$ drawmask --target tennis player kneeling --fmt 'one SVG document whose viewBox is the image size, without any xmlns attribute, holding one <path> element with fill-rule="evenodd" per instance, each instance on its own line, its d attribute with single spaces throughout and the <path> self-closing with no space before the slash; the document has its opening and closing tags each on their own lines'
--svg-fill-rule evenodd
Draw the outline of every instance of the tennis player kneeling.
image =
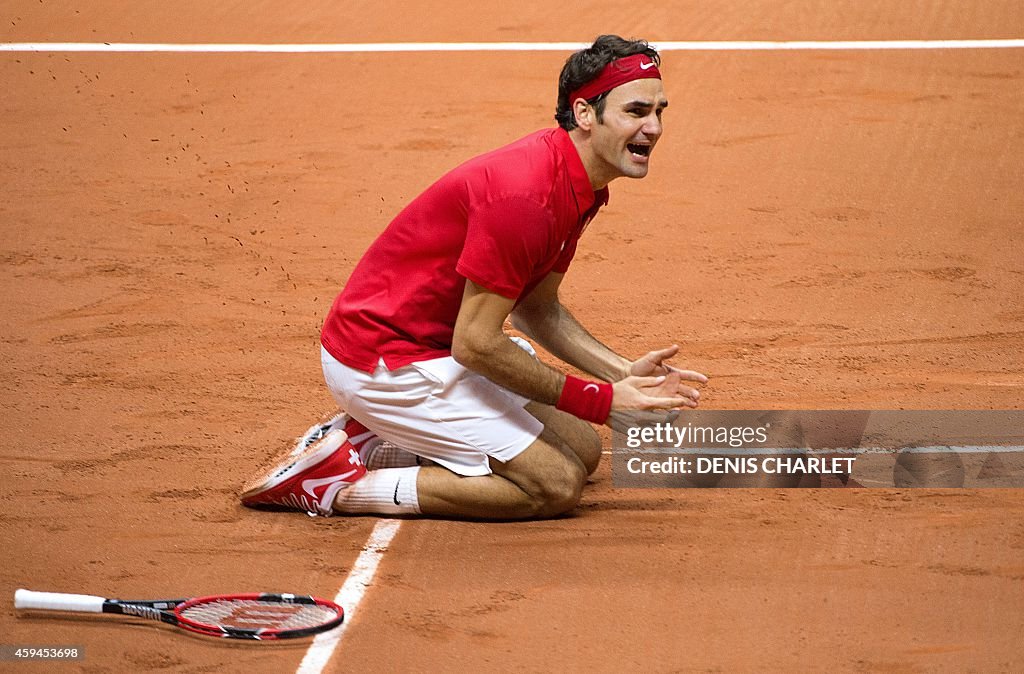
<svg viewBox="0 0 1024 674">
<path fill-rule="evenodd" d="M 576 507 L 588 475 L 598 468 L 601 440 L 591 424 L 605 424 L 614 410 L 663 410 L 698 406 L 699 392 L 690 384 L 707 382 L 705 375 L 667 365 L 679 347 L 660 348 L 634 360 L 619 355 L 593 337 L 560 302 L 559 289 L 584 230 L 608 199 L 608 183 L 619 177 L 643 178 L 662 131 L 662 115 L 666 105 L 657 52 L 645 42 L 607 35 L 567 59 L 559 79 L 556 128 L 542 130 L 458 166 L 412 201 L 370 246 L 330 310 L 321 335 L 323 372 L 332 395 L 345 412 L 312 427 L 272 471 L 253 480 L 241 498 L 246 506 L 285 506 L 321 515 L 336 513 L 418 514 L 483 519 L 516 519 L 557 516 Z M 557 358 L 597 378 L 593 380 L 567 376 L 537 360 L 529 342 L 508 336 L 503 329 L 506 320 Z"/>
</svg>

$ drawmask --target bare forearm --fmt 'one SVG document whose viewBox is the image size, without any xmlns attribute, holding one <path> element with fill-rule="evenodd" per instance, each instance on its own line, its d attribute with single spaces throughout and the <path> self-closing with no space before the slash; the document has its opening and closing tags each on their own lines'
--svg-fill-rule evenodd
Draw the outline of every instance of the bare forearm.
<svg viewBox="0 0 1024 674">
<path fill-rule="evenodd" d="M 612 409 L 663 409 L 695 405 L 696 401 L 680 396 L 680 372 L 673 371 L 664 376 L 646 377 L 632 376 L 630 363 L 599 343 L 556 301 L 530 303 L 533 310 L 514 312 L 513 299 L 494 294 L 468 281 L 453 336 L 452 355 L 459 363 L 508 389 L 535 401 L 556 406 L 587 420 L 603 423 L 608 412 L 607 404 Z M 502 330 L 502 324 L 511 313 L 519 313 L 517 324 L 560 358 L 612 383 L 611 399 L 602 397 L 607 390 L 575 380 L 568 399 L 565 395 L 566 377 L 535 359 L 513 343 Z M 654 352 L 647 357 L 651 360 L 661 352 Z"/>
<path fill-rule="evenodd" d="M 512 315 L 513 325 L 536 341 L 552 354 L 565 362 L 606 381 L 617 381 L 627 376 L 630 363 L 603 344 L 590 334 L 560 302 L 553 302 L 540 307 L 533 307 L 528 310 L 521 307 Z"/>
<path fill-rule="evenodd" d="M 452 355 L 457 362 L 508 389 L 533 400 L 548 404 L 557 403 L 565 381 L 563 375 L 541 363 L 514 344 L 502 330 L 503 323 L 514 309 L 514 300 L 494 293 L 467 280 L 462 303 L 453 333 Z"/>
<path fill-rule="evenodd" d="M 460 364 L 502 386 L 532 400 L 554 406 L 559 398 L 565 379 L 563 375 L 540 362 L 515 344 L 502 332 L 484 339 L 466 340 L 453 349 L 453 356 Z"/>
</svg>

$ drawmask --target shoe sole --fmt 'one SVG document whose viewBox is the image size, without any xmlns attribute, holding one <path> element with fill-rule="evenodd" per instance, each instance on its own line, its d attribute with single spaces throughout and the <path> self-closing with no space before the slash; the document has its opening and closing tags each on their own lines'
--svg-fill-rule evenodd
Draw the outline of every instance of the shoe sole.
<svg viewBox="0 0 1024 674">
<path fill-rule="evenodd" d="M 262 472 L 248 483 L 245 491 L 240 495 L 240 499 L 244 505 L 247 500 L 257 497 L 267 491 L 276 487 L 289 479 L 326 459 L 343 445 L 348 439 L 344 431 L 336 429 L 329 432 L 322 438 L 310 445 L 300 454 L 296 456 L 294 451 L 290 453 L 277 462 L 271 470 Z"/>
</svg>

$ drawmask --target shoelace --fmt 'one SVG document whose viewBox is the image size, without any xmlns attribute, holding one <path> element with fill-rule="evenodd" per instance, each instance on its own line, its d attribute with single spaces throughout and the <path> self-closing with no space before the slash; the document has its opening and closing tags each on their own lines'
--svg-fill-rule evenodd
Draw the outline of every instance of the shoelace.
<svg viewBox="0 0 1024 674">
<path fill-rule="evenodd" d="M 313 433 L 306 437 L 302 445 L 302 449 L 305 449 L 321 439 L 326 435 L 330 428 L 329 423 L 321 426 Z"/>
</svg>

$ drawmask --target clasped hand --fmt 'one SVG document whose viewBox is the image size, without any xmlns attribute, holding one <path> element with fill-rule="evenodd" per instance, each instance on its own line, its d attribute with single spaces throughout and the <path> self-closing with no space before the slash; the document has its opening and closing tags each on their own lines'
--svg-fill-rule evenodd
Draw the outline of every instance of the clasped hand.
<svg viewBox="0 0 1024 674">
<path fill-rule="evenodd" d="M 679 350 L 678 344 L 665 349 L 652 351 L 631 363 L 626 377 L 613 384 L 612 410 L 665 410 L 685 407 L 697 408 L 700 395 L 699 390 L 683 382 L 707 383 L 708 378 L 701 373 L 690 370 L 680 370 L 664 362 L 677 354 Z"/>
</svg>

